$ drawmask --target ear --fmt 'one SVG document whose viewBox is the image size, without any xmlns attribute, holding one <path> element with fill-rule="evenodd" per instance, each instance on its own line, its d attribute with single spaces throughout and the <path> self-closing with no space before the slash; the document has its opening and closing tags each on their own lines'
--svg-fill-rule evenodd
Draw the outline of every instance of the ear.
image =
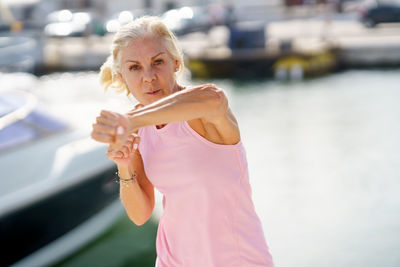
<svg viewBox="0 0 400 267">
<path fill-rule="evenodd" d="M 118 75 L 121 81 L 126 84 L 126 82 L 123 76 L 119 71 L 118 74 Z"/>
<path fill-rule="evenodd" d="M 174 72 L 177 72 L 178 71 L 180 66 L 180 62 L 177 60 L 175 60 Z"/>
</svg>

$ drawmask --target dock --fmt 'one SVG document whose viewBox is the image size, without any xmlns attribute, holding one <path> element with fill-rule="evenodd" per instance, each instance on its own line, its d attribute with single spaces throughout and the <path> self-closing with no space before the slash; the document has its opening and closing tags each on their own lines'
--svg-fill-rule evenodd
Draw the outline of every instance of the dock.
<svg viewBox="0 0 400 267">
<path fill-rule="evenodd" d="M 400 66 L 400 24 L 379 25 L 375 28 L 367 28 L 359 22 L 354 20 L 302 19 L 272 22 L 264 25 L 265 43 L 264 47 L 252 49 L 230 49 L 228 44 L 230 31 L 227 26 L 216 26 L 207 33 L 197 32 L 180 37 L 180 43 L 184 52 L 187 66 L 191 70 L 193 77 L 206 78 L 218 77 L 265 76 L 275 75 L 280 60 L 286 64 L 294 60 L 296 66 L 306 66 L 306 68 L 321 70 L 321 61 L 326 63 L 326 73 L 337 69 L 373 67 Z M 44 45 L 44 71 L 89 70 L 98 70 L 109 54 L 112 35 L 101 36 L 93 36 L 82 38 L 49 38 Z M 307 69 L 303 70 L 307 74 Z"/>
<path fill-rule="evenodd" d="M 400 66 L 400 23 L 395 23 L 378 25 L 376 28 L 367 28 L 358 21 L 306 20 L 294 20 L 296 21 L 270 23 L 267 27 L 268 34 L 270 37 L 270 42 L 280 42 L 278 40 L 291 39 L 295 42 L 307 42 L 324 41 L 328 43 L 330 47 L 338 52 L 338 61 L 345 67 L 364 67 L 387 66 Z"/>
<path fill-rule="evenodd" d="M 245 49 L 231 50 L 226 45 L 229 34 L 229 29 L 215 29 L 206 34 L 195 34 L 184 38 L 181 42 L 188 59 L 188 65 L 196 77 L 228 77 L 247 76 L 252 77 L 260 75 L 282 77 L 290 75 L 290 71 L 296 77 L 302 79 L 305 75 L 310 77 L 331 72 L 338 69 L 400 66 L 400 24 L 380 25 L 375 28 L 367 28 L 359 22 L 351 20 L 338 21 L 326 19 L 299 19 L 287 21 L 271 22 L 265 26 L 265 47 L 261 49 Z"/>
</svg>

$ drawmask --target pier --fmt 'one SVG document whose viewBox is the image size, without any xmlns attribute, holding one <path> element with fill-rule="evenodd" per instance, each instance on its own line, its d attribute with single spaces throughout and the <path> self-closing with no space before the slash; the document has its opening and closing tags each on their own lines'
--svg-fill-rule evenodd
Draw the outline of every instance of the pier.
<svg viewBox="0 0 400 267">
<path fill-rule="evenodd" d="M 274 68 L 278 60 L 293 57 L 299 58 L 308 65 L 310 58 L 316 62 L 328 54 L 329 60 L 326 67 L 327 72 L 338 68 L 359 68 L 400 66 L 400 24 L 380 25 L 375 28 L 367 28 L 356 20 L 306 19 L 299 19 L 295 20 L 270 22 L 264 26 L 265 34 L 265 46 L 260 48 L 231 50 L 228 45 L 230 32 L 228 27 L 224 26 L 213 27 L 208 33 L 198 32 L 179 37 L 188 66 L 194 77 L 234 77 L 239 74 L 253 74 L 259 76 L 269 76 L 274 75 Z M 48 71 L 83 70 L 98 70 L 108 55 L 112 39 L 112 35 L 101 36 L 93 36 L 82 38 L 71 37 L 67 39 L 48 38 L 44 46 L 44 60 L 43 70 Z"/>
</svg>

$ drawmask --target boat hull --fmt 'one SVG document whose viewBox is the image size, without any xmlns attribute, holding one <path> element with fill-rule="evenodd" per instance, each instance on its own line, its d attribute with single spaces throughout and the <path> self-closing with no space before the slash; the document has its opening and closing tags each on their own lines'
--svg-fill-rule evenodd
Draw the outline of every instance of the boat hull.
<svg viewBox="0 0 400 267">
<path fill-rule="evenodd" d="M 0 233 L 3 244 L 7 244 L 1 260 L 1 266 L 8 266 L 24 258 L 61 237 L 93 216 L 108 206 L 119 197 L 119 188 L 118 184 L 114 182 L 116 167 L 110 167 L 98 173 L 88 176 L 81 182 L 69 185 L 56 192 L 16 210 L 10 211 L 0 217 Z"/>
</svg>

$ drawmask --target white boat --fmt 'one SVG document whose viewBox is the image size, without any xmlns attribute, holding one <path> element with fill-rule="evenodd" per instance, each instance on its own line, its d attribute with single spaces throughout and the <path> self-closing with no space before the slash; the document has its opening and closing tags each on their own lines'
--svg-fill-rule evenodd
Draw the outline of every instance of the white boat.
<svg viewBox="0 0 400 267">
<path fill-rule="evenodd" d="M 45 266 L 59 261 L 77 250 L 103 232 L 124 211 L 119 198 L 119 186 L 114 180 L 116 171 L 113 163 L 105 157 L 106 147 L 90 139 L 87 133 L 73 128 L 63 121 L 38 108 L 39 104 L 34 95 L 21 91 L 0 92 L 0 235 L 3 246 L 0 266 Z"/>
</svg>

